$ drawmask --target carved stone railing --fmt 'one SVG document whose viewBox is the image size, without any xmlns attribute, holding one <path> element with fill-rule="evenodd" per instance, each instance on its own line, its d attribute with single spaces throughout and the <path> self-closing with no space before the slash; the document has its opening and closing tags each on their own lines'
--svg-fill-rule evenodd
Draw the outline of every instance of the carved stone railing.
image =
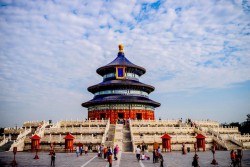
<svg viewBox="0 0 250 167">
<path fill-rule="evenodd" d="M 191 121 L 197 125 L 201 126 L 218 127 L 219 126 L 219 122 L 210 120 L 193 120 Z"/>
<path fill-rule="evenodd" d="M 61 126 L 61 122 L 57 122 L 57 123 L 52 125 L 50 128 L 60 128 Z"/>
<path fill-rule="evenodd" d="M 45 132 L 45 134 L 52 133 L 105 133 L 105 129 L 106 131 L 107 127 L 66 127 L 68 128 L 64 127 L 60 127 L 62 128 L 45 128 L 44 134 Z M 109 129 L 109 124 L 108 127 Z"/>
<path fill-rule="evenodd" d="M 62 120 L 64 121 L 60 121 L 60 123 L 62 127 L 65 126 L 77 126 L 75 125 L 80 126 L 80 125 L 84 126 L 91 126 L 96 125 L 94 126 L 101 125 L 106 125 L 108 121 L 109 120 L 82 120 L 74 121 Z"/>
<path fill-rule="evenodd" d="M 223 141 L 225 140 L 222 140 L 214 136 L 213 135 L 213 140 L 218 144 L 227 150 L 229 149 L 229 148 L 225 142 Z"/>
<path fill-rule="evenodd" d="M 27 121 L 23 123 L 23 127 L 37 127 L 43 124 L 43 121 Z"/>
<path fill-rule="evenodd" d="M 35 134 L 36 134 L 40 137 L 42 138 L 44 135 L 45 130 L 47 125 L 49 125 L 49 122 L 45 121 L 44 121 L 42 126 L 37 128 L 36 132 L 35 130 Z"/>
<path fill-rule="evenodd" d="M 223 141 L 226 140 L 222 137 L 221 137 L 220 133 L 215 131 L 214 129 L 210 128 L 208 128 L 208 133 L 209 131 L 212 135 L 213 136 L 213 140 L 224 148 L 228 150 L 229 148 L 225 142 Z"/>
<path fill-rule="evenodd" d="M 133 153 L 135 150 L 135 146 L 134 137 L 133 133 L 134 133 L 132 125 L 132 122 L 129 118 L 129 125 L 131 138 Z"/>
<path fill-rule="evenodd" d="M 158 125 L 159 126 L 174 126 L 179 124 L 179 120 L 131 120 L 131 124 L 132 126 L 145 125 L 154 126 Z"/>
<path fill-rule="evenodd" d="M 90 143 L 97 143 L 101 144 L 102 140 L 102 137 L 104 136 L 100 135 L 95 136 L 93 135 L 84 135 L 80 134 L 82 135 L 73 135 L 74 137 L 74 143 L 84 143 L 84 144 L 92 142 Z M 65 142 L 64 137 L 66 137 L 60 134 L 58 135 L 53 135 L 49 134 L 51 135 L 45 135 L 40 141 L 40 142 L 45 143 L 63 143 Z M 25 141 L 29 143 L 31 141 L 29 140 L 27 141 Z"/>
<path fill-rule="evenodd" d="M 236 139 L 236 138 L 229 135 L 228 136 L 228 140 L 229 140 L 234 143 L 241 147 L 243 147 L 243 143 Z"/>
<path fill-rule="evenodd" d="M 19 134 L 17 138 L 17 140 L 15 140 L 13 144 L 11 146 L 9 150 L 9 151 L 13 151 L 13 148 L 16 147 L 17 147 L 17 151 L 23 151 L 24 145 L 24 141 L 26 137 L 30 132 L 31 134 L 31 128 L 30 128 L 28 129 L 27 129 L 22 133 Z"/>
<path fill-rule="evenodd" d="M 4 134 L 3 139 L 0 143 L 0 147 L 7 143 L 7 142 L 11 140 L 11 136 L 7 137 L 6 138 Z"/>
<path fill-rule="evenodd" d="M 240 133 L 238 129 L 238 127 L 219 127 L 215 128 L 211 128 L 215 131 L 221 133 L 227 133 L 225 134 L 230 133 Z"/>
<path fill-rule="evenodd" d="M 250 134 L 245 134 L 241 135 L 237 135 L 235 136 L 236 140 L 238 140 L 242 142 L 250 142 Z"/>
<path fill-rule="evenodd" d="M 208 128 L 208 132 L 210 133 L 215 137 L 220 140 L 224 140 L 224 139 L 220 134 L 220 133 L 211 128 Z"/>
<path fill-rule="evenodd" d="M 21 133 L 25 130 L 22 128 L 4 128 L 4 134 L 16 134 Z"/>
<path fill-rule="evenodd" d="M 109 121 L 108 119 L 107 124 L 105 128 L 104 132 L 101 143 L 104 144 L 105 140 L 106 140 L 107 134 L 109 130 L 110 124 L 110 119 Z"/>
<path fill-rule="evenodd" d="M 153 127 L 147 126 L 149 127 L 132 127 L 134 135 L 136 133 L 142 133 L 140 134 L 147 133 L 153 133 L 153 134 L 157 132 L 160 133 L 167 133 L 171 134 L 173 133 L 177 134 L 182 133 L 186 134 L 187 133 L 194 133 L 194 127 L 159 127 L 155 126 L 157 127 Z"/>
</svg>

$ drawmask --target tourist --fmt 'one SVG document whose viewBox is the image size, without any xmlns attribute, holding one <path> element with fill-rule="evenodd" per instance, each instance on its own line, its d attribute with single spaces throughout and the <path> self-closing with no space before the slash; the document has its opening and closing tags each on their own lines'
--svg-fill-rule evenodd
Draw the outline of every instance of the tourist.
<svg viewBox="0 0 250 167">
<path fill-rule="evenodd" d="M 156 149 L 155 156 L 155 162 L 158 163 L 159 153 L 159 149 Z"/>
<path fill-rule="evenodd" d="M 101 152 L 101 146 L 98 145 L 98 150 L 97 148 L 98 156 L 99 157 L 101 158 L 102 157 Z"/>
<path fill-rule="evenodd" d="M 135 151 L 136 153 L 136 157 L 138 161 L 140 160 L 140 156 L 141 152 L 140 146 L 138 145 Z"/>
<path fill-rule="evenodd" d="M 114 149 L 114 159 L 117 160 L 118 149 L 118 145 L 116 145 L 116 147 Z"/>
<path fill-rule="evenodd" d="M 117 155 L 116 146 L 113 151 L 114 153 L 114 159 L 117 160 L 116 153 Z"/>
<path fill-rule="evenodd" d="M 145 148 L 145 143 L 143 141 L 142 146 L 142 154 L 144 154 Z"/>
<path fill-rule="evenodd" d="M 108 146 L 107 157 L 111 154 L 112 154 L 112 149 L 109 147 Z"/>
<path fill-rule="evenodd" d="M 76 154 L 78 158 L 79 152 L 79 146 L 77 146 L 76 149 Z"/>
<path fill-rule="evenodd" d="M 241 166 L 242 165 L 242 161 L 243 153 L 242 149 L 237 149 L 238 161 L 238 165 Z"/>
<path fill-rule="evenodd" d="M 186 154 L 185 145 L 183 142 L 182 147 L 182 154 L 185 155 Z"/>
<path fill-rule="evenodd" d="M 92 152 L 92 145 L 90 144 L 89 143 L 88 148 L 89 152 Z"/>
<path fill-rule="evenodd" d="M 157 149 L 158 153 L 161 153 L 161 150 L 159 145 L 158 147 L 158 151 Z"/>
<path fill-rule="evenodd" d="M 80 147 L 80 156 L 82 156 L 83 151 L 83 147 L 81 145 Z"/>
<path fill-rule="evenodd" d="M 107 154 L 108 150 L 106 146 L 104 149 L 104 159 L 107 159 L 108 158 Z"/>
<path fill-rule="evenodd" d="M 55 161 L 56 155 L 54 149 L 51 155 L 51 166 L 55 166 Z"/>
<path fill-rule="evenodd" d="M 159 153 L 159 155 L 160 167 L 163 167 L 163 163 L 164 161 L 163 157 L 161 153 Z"/>
<path fill-rule="evenodd" d="M 109 167 L 112 167 L 112 153 L 110 153 L 108 157 Z"/>
<path fill-rule="evenodd" d="M 156 163 L 156 149 L 154 149 L 153 152 L 153 163 Z"/>
<path fill-rule="evenodd" d="M 145 150 L 148 154 L 148 145 L 145 144 Z"/>
<path fill-rule="evenodd" d="M 97 151 L 97 153 L 100 147 L 99 145 L 96 145 L 95 148 Z"/>
<path fill-rule="evenodd" d="M 104 150 L 104 145 L 100 145 L 100 154 L 101 156 L 99 157 L 102 157 Z"/>
<path fill-rule="evenodd" d="M 231 162 L 231 166 L 232 165 L 235 167 L 236 165 L 236 156 L 234 151 L 233 149 L 230 153 Z"/>
<path fill-rule="evenodd" d="M 235 150 L 235 166 L 238 166 L 239 167 L 239 157 L 237 152 Z"/>
<path fill-rule="evenodd" d="M 141 159 L 142 160 L 146 159 L 145 158 L 144 152 L 143 154 L 142 152 Z"/>
<path fill-rule="evenodd" d="M 88 147 L 86 145 L 84 148 L 85 155 L 88 155 Z"/>
<path fill-rule="evenodd" d="M 119 150 L 119 146 L 117 144 L 116 147 L 116 151 L 118 155 Z"/>
<path fill-rule="evenodd" d="M 195 154 L 193 158 L 192 166 L 197 167 L 199 167 L 198 161 L 198 157 L 199 158 L 197 154 Z"/>
</svg>

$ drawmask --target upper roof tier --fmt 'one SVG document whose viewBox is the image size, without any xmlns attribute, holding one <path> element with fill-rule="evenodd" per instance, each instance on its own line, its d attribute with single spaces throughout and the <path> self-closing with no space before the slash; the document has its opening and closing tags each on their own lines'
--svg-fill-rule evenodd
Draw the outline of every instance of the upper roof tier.
<svg viewBox="0 0 250 167">
<path fill-rule="evenodd" d="M 116 59 L 115 59 L 110 63 L 104 66 L 97 69 L 96 71 L 99 75 L 103 76 L 105 74 L 109 73 L 111 71 L 115 70 L 115 67 L 120 66 L 124 66 L 130 68 L 132 68 L 134 72 L 135 73 L 139 75 L 140 76 L 144 74 L 145 74 L 146 71 L 147 70 L 142 67 L 136 65 L 132 63 L 125 57 L 123 49 L 123 45 L 119 45 L 119 51 L 117 56 Z"/>
</svg>

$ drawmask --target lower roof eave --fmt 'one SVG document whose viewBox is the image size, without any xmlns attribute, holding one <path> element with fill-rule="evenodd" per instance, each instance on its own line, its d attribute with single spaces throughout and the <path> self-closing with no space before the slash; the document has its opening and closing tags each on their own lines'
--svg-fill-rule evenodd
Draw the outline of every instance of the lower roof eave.
<svg viewBox="0 0 250 167">
<path fill-rule="evenodd" d="M 156 107 L 160 107 L 161 104 L 156 102 L 152 102 L 138 101 L 132 101 L 134 102 L 128 101 L 109 101 L 95 102 L 87 101 L 89 102 L 82 103 L 82 107 L 86 107 L 87 108 L 91 106 L 106 104 L 126 104 L 130 103 L 132 104 L 136 104 L 140 103 L 138 104 L 143 104 L 150 105 L 156 108 Z"/>
</svg>

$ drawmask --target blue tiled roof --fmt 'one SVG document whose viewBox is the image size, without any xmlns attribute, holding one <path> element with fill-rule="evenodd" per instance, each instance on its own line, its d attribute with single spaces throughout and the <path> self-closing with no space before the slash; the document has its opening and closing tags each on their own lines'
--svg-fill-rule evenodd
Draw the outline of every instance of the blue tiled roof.
<svg viewBox="0 0 250 167">
<path fill-rule="evenodd" d="M 96 85 L 91 86 L 87 89 L 92 93 L 94 93 L 98 91 L 103 90 L 109 89 L 113 87 L 119 87 L 121 88 L 125 86 L 132 86 L 130 87 L 136 86 L 141 87 L 140 90 L 143 90 L 149 93 L 153 91 L 154 91 L 155 88 L 153 86 L 147 85 L 138 81 L 132 80 L 124 79 L 122 80 L 110 80 L 102 82 Z"/>
<path fill-rule="evenodd" d="M 123 52 L 119 52 L 117 57 L 110 63 L 105 66 L 101 67 L 97 69 L 97 73 L 101 75 L 105 74 L 105 70 L 109 68 L 111 68 L 117 66 L 124 66 L 134 68 L 138 70 L 139 71 L 139 75 L 143 75 L 146 71 L 143 67 L 138 66 L 132 63 L 125 57 Z"/>
<path fill-rule="evenodd" d="M 146 97 L 136 96 L 132 96 L 116 94 L 112 94 L 114 95 L 100 95 L 96 96 L 91 100 L 87 102 L 83 103 L 82 104 L 83 107 L 87 107 L 99 104 L 117 103 L 136 103 L 147 104 L 155 107 L 159 107 L 160 105 L 160 103 L 154 101 Z"/>
</svg>

